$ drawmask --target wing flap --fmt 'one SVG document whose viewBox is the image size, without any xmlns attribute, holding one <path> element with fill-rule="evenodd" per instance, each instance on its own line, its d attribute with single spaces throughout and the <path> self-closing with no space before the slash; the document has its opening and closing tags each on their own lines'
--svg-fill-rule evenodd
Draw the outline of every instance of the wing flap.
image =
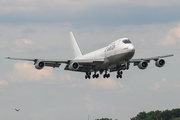
<svg viewBox="0 0 180 120">
<path fill-rule="evenodd" d="M 51 62 L 53 63 L 45 62 L 45 66 L 51 67 L 56 68 L 54 67 L 58 67 L 62 64 L 60 63 L 55 63 Z"/>
<path fill-rule="evenodd" d="M 81 65 L 96 65 L 101 64 L 105 61 L 104 60 L 103 58 L 98 58 L 100 59 L 75 59 L 70 61 L 72 62 L 76 62 L 80 64 Z"/>
</svg>

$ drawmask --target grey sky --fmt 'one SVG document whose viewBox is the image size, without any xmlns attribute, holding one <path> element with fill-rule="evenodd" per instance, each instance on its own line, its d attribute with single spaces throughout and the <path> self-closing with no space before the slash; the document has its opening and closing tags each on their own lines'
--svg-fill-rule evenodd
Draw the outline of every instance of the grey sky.
<svg viewBox="0 0 180 120">
<path fill-rule="evenodd" d="M 53 22 L 70 23 L 74 27 L 78 28 L 92 26 L 119 26 L 123 25 L 136 24 L 140 25 L 145 24 L 160 23 L 177 22 L 180 18 L 178 14 L 179 12 L 179 2 L 175 4 L 165 4 L 165 1 L 159 1 L 164 3 L 164 5 L 160 5 L 144 3 L 144 4 L 139 1 L 135 3 L 135 4 L 123 1 L 122 2 L 114 1 L 115 2 L 105 1 L 96 2 L 80 1 L 75 2 L 73 1 L 61 1 L 59 2 L 55 0 L 50 3 L 47 0 L 46 2 L 39 0 L 42 2 L 31 1 L 27 1 L 15 0 L 19 2 L 12 4 L 12 2 L 2 2 L 1 10 L 4 12 L 0 12 L 1 17 L 0 22 L 3 23 L 25 24 L 28 23 L 55 23 Z M 153 1 L 156 2 L 158 1 Z"/>
<path fill-rule="evenodd" d="M 7 1 L 0 1 L 0 54 L 1 58 L 0 81 L 0 118 L 8 120 L 14 119 L 21 120 L 35 120 L 64 119 L 68 120 L 72 119 L 76 120 L 85 119 L 90 115 L 90 120 L 105 117 L 122 120 L 126 120 L 131 118 L 141 111 L 162 110 L 170 109 L 179 107 L 179 101 L 180 99 L 178 95 L 180 91 L 179 71 L 180 65 L 179 61 L 180 57 L 180 19 L 179 15 L 180 7 L 180 1 L 176 0 L 152 0 L 147 2 L 143 0 L 130 1 L 124 0 L 107 0 L 85 1 L 78 0 L 74 1 L 70 0 L 15 0 L 9 0 Z M 176 56 L 166 59 L 166 65 L 162 68 L 155 67 L 153 60 L 146 70 L 141 70 L 136 67 L 130 66 L 130 70 L 124 72 L 123 79 L 115 79 L 115 73 L 111 73 L 111 78 L 107 79 L 100 78 L 96 80 L 84 80 L 84 73 L 76 73 L 63 70 L 64 64 L 59 68 L 54 69 L 50 68 L 46 68 L 40 71 L 35 69 L 33 63 L 29 62 L 11 61 L 3 59 L 8 56 L 15 57 L 36 58 L 69 59 L 73 58 L 70 48 L 68 32 L 73 31 L 76 39 L 83 53 L 89 52 L 105 46 L 122 37 L 129 37 L 135 46 L 136 50 L 135 58 L 142 57 L 148 57 L 173 53 Z M 21 110 L 17 113 L 13 108 L 20 108 Z"/>
</svg>

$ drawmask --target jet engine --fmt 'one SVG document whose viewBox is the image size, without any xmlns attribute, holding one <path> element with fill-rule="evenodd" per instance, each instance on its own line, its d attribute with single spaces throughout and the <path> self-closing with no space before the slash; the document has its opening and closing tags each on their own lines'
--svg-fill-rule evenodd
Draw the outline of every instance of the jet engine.
<svg viewBox="0 0 180 120">
<path fill-rule="evenodd" d="M 138 65 L 139 69 L 146 69 L 148 65 L 148 62 L 144 61 L 141 61 Z"/>
<path fill-rule="evenodd" d="M 79 68 L 79 64 L 75 62 L 72 63 L 67 67 L 71 70 L 78 70 Z"/>
<path fill-rule="evenodd" d="M 39 61 L 35 64 L 35 68 L 39 70 L 43 69 L 45 65 L 45 63 L 41 61 Z"/>
<path fill-rule="evenodd" d="M 163 67 L 165 64 L 165 60 L 161 59 L 158 59 L 155 64 L 157 67 Z"/>
</svg>

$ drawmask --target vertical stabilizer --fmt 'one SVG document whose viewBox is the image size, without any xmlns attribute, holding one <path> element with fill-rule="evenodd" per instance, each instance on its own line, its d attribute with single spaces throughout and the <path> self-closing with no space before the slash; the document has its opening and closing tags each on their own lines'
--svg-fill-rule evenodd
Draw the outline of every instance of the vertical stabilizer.
<svg viewBox="0 0 180 120">
<path fill-rule="evenodd" d="M 82 54 L 78 45 L 76 41 L 72 32 L 70 32 L 70 36 L 71 48 L 73 52 L 75 58 L 82 56 Z"/>
</svg>

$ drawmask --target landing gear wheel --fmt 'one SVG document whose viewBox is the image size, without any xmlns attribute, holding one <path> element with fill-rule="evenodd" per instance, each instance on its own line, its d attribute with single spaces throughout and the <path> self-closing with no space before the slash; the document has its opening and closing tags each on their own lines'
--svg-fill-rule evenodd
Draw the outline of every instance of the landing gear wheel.
<svg viewBox="0 0 180 120">
<path fill-rule="evenodd" d="M 92 77 L 94 78 L 98 78 L 99 76 L 100 75 L 95 73 L 97 72 L 95 72 Z"/>
<path fill-rule="evenodd" d="M 107 78 L 111 77 L 110 76 L 110 74 L 107 74 Z"/>
<path fill-rule="evenodd" d="M 123 72 L 121 71 L 117 71 L 117 73 L 116 77 L 118 78 L 122 78 L 122 76 Z"/>
<path fill-rule="evenodd" d="M 105 75 L 104 73 L 103 78 L 109 78 L 110 76 L 109 72 L 108 74 L 108 69 L 105 69 Z"/>
<path fill-rule="evenodd" d="M 85 77 L 86 80 L 87 78 L 90 79 L 91 77 L 91 72 L 88 72 L 87 70 Z"/>
<path fill-rule="evenodd" d="M 103 78 L 109 78 L 110 76 L 110 74 L 105 74 L 104 73 Z"/>
<path fill-rule="evenodd" d="M 119 78 L 119 75 L 116 75 L 117 78 Z"/>
<path fill-rule="evenodd" d="M 122 75 L 119 75 L 120 78 L 122 78 Z"/>
<path fill-rule="evenodd" d="M 99 74 L 96 74 L 96 78 L 99 78 Z"/>
</svg>

